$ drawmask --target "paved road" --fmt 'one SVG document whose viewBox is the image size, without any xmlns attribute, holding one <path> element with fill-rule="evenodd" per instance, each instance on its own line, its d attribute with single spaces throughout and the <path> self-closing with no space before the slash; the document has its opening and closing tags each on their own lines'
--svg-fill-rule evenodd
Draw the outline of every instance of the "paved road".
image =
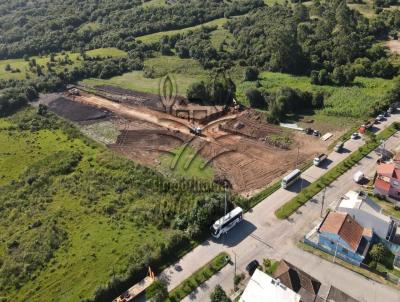
<svg viewBox="0 0 400 302">
<path fill-rule="evenodd" d="M 341 154 L 333 153 L 329 155 L 329 159 L 322 168 L 312 167 L 303 173 L 303 183 L 300 181 L 288 190 L 281 189 L 267 198 L 246 214 L 243 222 L 232 231 L 218 240 L 210 239 L 204 242 L 174 265 L 169 267 L 159 276 L 168 283 L 168 288 L 172 289 L 198 269 L 222 251 L 227 251 L 236 261 L 237 272 L 243 271 L 248 262 L 256 258 L 261 262 L 263 258 L 286 259 L 326 284 L 331 284 L 344 291 L 360 301 L 400 301 L 400 292 L 367 279 L 355 273 L 305 252 L 296 247 L 297 242 L 316 224 L 316 219 L 320 217 L 322 193 L 317 195 L 288 219 L 282 221 L 277 219 L 274 215 L 275 210 L 294 196 L 300 191 L 301 187 L 313 181 L 333 167 L 361 145 L 364 142 L 360 139 L 347 141 L 345 145 L 346 152 Z M 334 208 L 339 199 L 349 190 L 357 187 L 352 180 L 352 176 L 356 171 L 361 170 L 367 175 L 373 173 L 378 155 L 373 152 L 349 171 L 336 180 L 326 191 L 326 205 Z M 234 267 L 229 265 L 190 295 L 183 301 L 209 301 L 209 293 L 219 283 L 228 292 L 232 291 L 233 285 Z M 387 141 L 386 145 L 387 149 L 394 149 L 400 142 L 400 136 L 397 134 Z M 382 129 L 394 121 L 400 121 L 400 115 L 392 115 L 387 121 L 377 126 L 377 131 Z"/>
</svg>

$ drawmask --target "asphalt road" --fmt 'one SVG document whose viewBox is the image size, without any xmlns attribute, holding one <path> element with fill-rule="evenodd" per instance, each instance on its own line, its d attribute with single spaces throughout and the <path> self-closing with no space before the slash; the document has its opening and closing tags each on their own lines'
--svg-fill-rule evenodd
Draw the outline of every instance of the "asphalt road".
<svg viewBox="0 0 400 302">
<path fill-rule="evenodd" d="M 303 173 L 302 178 L 288 190 L 281 189 L 268 197 L 246 214 L 243 221 L 226 235 L 217 240 L 211 238 L 183 257 L 180 261 L 164 270 L 159 277 L 166 281 L 170 290 L 177 286 L 200 267 L 205 264 L 222 251 L 227 251 L 236 261 L 236 273 L 245 272 L 245 267 L 251 260 L 256 259 L 261 263 L 263 258 L 285 259 L 324 283 L 333 285 L 360 301 L 400 301 L 400 291 L 375 282 L 342 267 L 305 252 L 297 247 L 297 243 L 318 221 L 321 211 L 322 193 L 318 194 L 302 207 L 287 220 L 278 220 L 274 214 L 275 210 L 293 197 L 305 186 L 325 173 L 363 144 L 363 139 L 350 140 L 345 143 L 345 152 L 340 154 L 335 152 L 329 154 L 328 159 L 322 167 L 311 167 Z M 351 180 L 354 173 L 359 170 L 363 171 L 366 176 L 373 174 L 376 167 L 377 154 L 372 152 L 351 169 L 336 180 L 326 191 L 324 213 L 327 207 L 334 208 L 339 200 L 347 191 L 359 187 Z M 209 294 L 216 285 L 220 284 L 228 293 L 232 293 L 233 285 L 234 265 L 229 265 L 198 288 L 182 301 L 209 301 Z M 388 150 L 396 148 L 400 143 L 400 135 L 396 134 L 385 143 Z M 400 121 L 400 114 L 390 116 L 386 122 L 377 125 L 377 132 L 395 121 Z"/>
</svg>

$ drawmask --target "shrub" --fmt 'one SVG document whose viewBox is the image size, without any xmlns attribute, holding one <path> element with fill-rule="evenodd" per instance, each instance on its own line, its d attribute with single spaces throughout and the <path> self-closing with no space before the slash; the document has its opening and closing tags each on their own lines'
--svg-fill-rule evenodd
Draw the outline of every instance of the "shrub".
<svg viewBox="0 0 400 302">
<path fill-rule="evenodd" d="M 150 300 L 152 302 L 164 302 L 168 297 L 168 292 L 166 284 L 162 281 L 158 280 L 155 280 L 146 290 L 146 299 Z"/>
</svg>

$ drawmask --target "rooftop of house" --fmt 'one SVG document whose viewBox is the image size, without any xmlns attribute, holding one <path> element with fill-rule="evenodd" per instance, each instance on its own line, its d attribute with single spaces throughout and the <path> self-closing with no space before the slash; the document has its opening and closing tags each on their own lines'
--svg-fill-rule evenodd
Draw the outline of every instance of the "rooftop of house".
<svg viewBox="0 0 400 302">
<path fill-rule="evenodd" d="M 364 229 L 356 220 L 346 213 L 333 212 L 329 212 L 323 221 L 319 228 L 319 232 L 324 232 L 336 234 L 348 244 L 353 251 L 357 251 L 359 245 L 361 241 L 363 235 Z"/>
<path fill-rule="evenodd" d="M 273 277 L 280 280 L 286 286 L 296 292 L 301 296 L 301 302 L 317 302 L 330 301 L 353 302 L 357 302 L 357 301 L 338 289 L 332 286 L 324 284 L 298 268 L 285 260 L 281 260 L 278 267 L 274 273 Z M 265 302 L 269 300 L 261 300 Z"/>
<path fill-rule="evenodd" d="M 363 192 L 349 191 L 345 195 L 341 200 L 338 206 L 339 211 L 345 211 L 345 209 L 358 209 L 364 212 L 366 212 L 380 219 L 389 223 L 391 221 L 390 217 L 383 214 L 381 210 L 381 207 L 377 204 Z"/>
<path fill-rule="evenodd" d="M 396 179 L 400 180 L 400 169 L 398 169 L 396 163 L 392 162 L 394 163 L 385 163 L 378 165 L 377 169 L 377 173 L 380 175 L 384 175 L 392 177 Z"/>
<path fill-rule="evenodd" d="M 321 287 L 321 283 L 317 280 L 296 267 L 284 260 L 282 260 L 279 265 L 277 269 L 273 275 L 274 278 L 279 279 L 282 283 L 295 292 L 301 295 L 301 302 L 311 302 L 315 301 L 315 299 Z"/>
<path fill-rule="evenodd" d="M 388 192 L 390 189 L 391 188 L 390 179 L 384 179 L 387 177 L 377 177 L 374 184 L 375 188 L 379 189 L 379 190 Z"/>
<path fill-rule="evenodd" d="M 262 301 L 275 302 L 279 302 L 283 301 L 288 302 L 300 302 L 301 296 L 283 284 L 278 280 L 274 279 L 268 275 L 257 269 L 256 270 L 249 281 L 240 299 L 240 302 L 257 302 Z"/>
</svg>

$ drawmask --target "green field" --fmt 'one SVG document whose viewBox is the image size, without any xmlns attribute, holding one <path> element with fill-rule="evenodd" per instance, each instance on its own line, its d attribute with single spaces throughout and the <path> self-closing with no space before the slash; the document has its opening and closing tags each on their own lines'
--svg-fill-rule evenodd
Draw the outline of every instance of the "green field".
<svg viewBox="0 0 400 302">
<path fill-rule="evenodd" d="M 222 18 L 214 20 L 198 25 L 181 29 L 161 32 L 151 34 L 138 37 L 137 36 L 137 40 L 142 42 L 145 43 L 149 43 L 158 42 L 162 36 L 169 36 L 174 35 L 179 33 L 183 33 L 187 32 L 191 30 L 195 30 L 199 29 L 203 26 L 217 26 L 222 27 L 222 25 L 226 23 L 227 19 L 225 18 Z"/>
<path fill-rule="evenodd" d="M 29 70 L 29 62 L 22 59 L 16 59 L 0 60 L 0 79 L 25 79 L 26 75 L 28 75 L 33 78 L 37 76 Z M 119 57 L 127 55 L 125 52 L 116 48 L 100 48 L 93 50 L 87 51 L 86 54 L 93 57 L 97 56 L 104 57 Z M 68 65 L 62 66 L 58 66 L 54 69 L 57 71 L 61 71 L 65 68 L 72 69 L 76 66 L 80 66 L 80 61 L 77 59 L 80 57 L 79 53 L 64 52 L 69 56 L 69 58 L 73 63 Z M 35 59 L 38 65 L 41 65 L 44 71 L 47 63 L 50 62 L 50 56 L 34 56 L 29 59 Z M 19 72 L 13 72 L 4 70 L 8 63 L 14 71 L 18 69 L 21 71 Z M 56 61 L 65 57 L 60 53 L 55 56 L 55 61 Z"/>
<path fill-rule="evenodd" d="M 109 79 L 86 79 L 82 81 L 83 84 L 91 86 L 102 85 L 110 85 L 138 91 L 158 94 L 160 79 L 164 75 L 169 74 L 173 76 L 176 82 L 177 91 L 179 95 L 186 95 L 187 89 L 192 83 L 207 77 L 207 71 L 204 70 L 198 62 L 192 59 L 181 59 L 175 56 L 160 56 L 155 58 L 147 59 L 145 63 L 146 68 L 153 68 L 155 74 L 155 78 L 146 78 L 143 71 L 135 71 L 124 74 L 120 76 L 113 77 Z"/>
<path fill-rule="evenodd" d="M 205 195 L 174 191 L 162 192 L 157 183 L 169 182 L 151 170 L 138 166 L 131 162 L 117 157 L 103 147 L 85 138 L 74 128 L 51 115 L 45 117 L 37 115 L 35 109 L 25 109 L 10 117 L 0 119 L 0 300 L 27 301 L 79 301 L 93 296 L 100 286 L 105 285 L 116 276 L 125 276 L 130 271 L 147 270 L 146 264 L 160 258 L 170 261 L 179 255 L 179 248 L 173 245 L 182 244 L 182 232 L 171 228 L 168 222 L 181 213 L 193 207 L 193 202 Z M 173 255 L 165 256 L 166 251 L 173 249 Z M 142 276 L 136 272 L 135 278 Z"/>
<path fill-rule="evenodd" d="M 351 87 L 324 86 L 312 85 L 308 76 L 295 76 L 287 74 L 267 72 L 260 73 L 260 82 L 263 88 L 269 90 L 273 90 L 283 86 L 286 86 L 306 91 L 321 91 L 330 94 L 325 100 L 325 108 L 319 112 L 325 115 L 336 116 L 340 117 L 363 118 L 367 116 L 370 111 L 371 107 L 379 101 L 385 93 L 393 87 L 394 80 L 387 80 L 379 78 L 367 78 L 357 77 Z M 255 82 L 243 82 L 238 85 L 237 95 L 240 101 L 248 105 L 245 95 L 248 88 L 255 88 Z"/>
</svg>

